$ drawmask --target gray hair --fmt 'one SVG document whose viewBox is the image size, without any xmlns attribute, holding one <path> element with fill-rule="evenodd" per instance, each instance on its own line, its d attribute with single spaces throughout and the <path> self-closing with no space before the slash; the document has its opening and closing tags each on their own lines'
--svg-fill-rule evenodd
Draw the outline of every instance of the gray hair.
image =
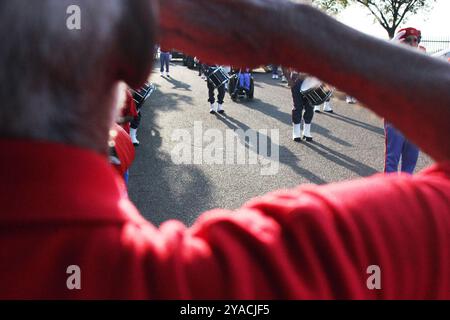
<svg viewBox="0 0 450 320">
<path fill-rule="evenodd" d="M 155 22 L 150 0 L 1 0 L 0 5 L 0 98 L 2 102 L 0 106 L 0 137 L 8 137 L 60 142 L 89 148 L 102 152 L 106 151 L 109 128 L 113 117 L 114 88 L 117 81 L 123 80 L 132 86 L 138 86 L 144 81 L 150 72 L 155 36 Z M 81 10 L 81 30 L 69 30 L 65 24 L 69 15 L 65 12 L 70 5 L 78 5 Z"/>
</svg>

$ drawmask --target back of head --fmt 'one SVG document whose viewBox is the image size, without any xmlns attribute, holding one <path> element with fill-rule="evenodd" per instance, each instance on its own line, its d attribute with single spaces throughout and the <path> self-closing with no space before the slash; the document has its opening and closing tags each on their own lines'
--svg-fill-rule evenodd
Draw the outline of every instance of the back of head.
<svg viewBox="0 0 450 320">
<path fill-rule="evenodd" d="M 113 89 L 117 80 L 123 80 L 132 86 L 140 85 L 149 74 L 152 62 L 151 58 L 155 40 L 155 24 L 151 2 L 147 0 L 34 0 L 1 0 L 0 5 L 0 71 L 0 96 L 2 103 L 0 107 L 0 138 L 8 137 L 61 142 L 90 148 L 100 151 L 106 150 L 107 134 L 112 117 Z M 72 18 L 68 8 L 75 4 L 79 10 L 80 29 L 72 29 L 68 27 L 68 19 Z"/>
</svg>

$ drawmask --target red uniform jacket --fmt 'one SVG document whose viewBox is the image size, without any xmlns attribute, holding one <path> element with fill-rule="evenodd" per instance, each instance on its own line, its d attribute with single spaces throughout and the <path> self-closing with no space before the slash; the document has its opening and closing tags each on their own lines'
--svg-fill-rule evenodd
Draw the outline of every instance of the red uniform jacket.
<svg viewBox="0 0 450 320">
<path fill-rule="evenodd" d="M 114 138 L 115 149 L 118 157 L 120 161 L 120 165 L 114 165 L 114 166 L 121 177 L 122 177 L 131 166 L 135 158 L 135 149 L 130 137 L 126 131 L 119 125 L 115 125 L 113 129 L 117 132 Z"/>
<path fill-rule="evenodd" d="M 365 179 L 322 186 L 303 186 L 290 190 L 276 192 L 251 201 L 237 211 L 216 210 L 203 214 L 192 228 L 187 228 L 179 222 L 171 221 L 157 229 L 141 217 L 135 208 L 125 197 L 118 177 L 105 158 L 89 151 L 62 145 L 0 140 L 1 156 L 0 183 L 0 298 L 93 298 L 156 299 L 199 298 L 206 299 L 225 298 L 260 299 L 403 298 L 450 298 L 450 162 L 438 164 L 415 176 L 379 175 Z M 371 290 L 367 288 L 368 268 L 371 264 L 379 266 L 381 271 L 381 290 Z M 67 288 L 68 267 L 73 265 L 80 267 L 80 290 Z"/>
<path fill-rule="evenodd" d="M 172 50 L 169 48 L 162 45 L 160 47 L 160 52 L 166 53 L 170 53 Z"/>
<path fill-rule="evenodd" d="M 121 116 L 124 117 L 130 116 L 134 117 L 134 118 L 138 116 L 137 107 L 136 109 L 136 104 L 130 91 L 131 90 L 126 90 L 126 101 L 124 106 L 121 111 Z M 130 134 L 130 122 L 126 122 L 122 124 L 120 124 L 122 128 L 126 131 L 127 134 Z"/>
</svg>

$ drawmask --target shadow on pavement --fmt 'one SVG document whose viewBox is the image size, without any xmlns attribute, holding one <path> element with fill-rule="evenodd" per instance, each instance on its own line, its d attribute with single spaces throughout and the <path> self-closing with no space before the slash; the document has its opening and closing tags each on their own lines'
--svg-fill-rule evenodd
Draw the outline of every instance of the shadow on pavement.
<svg viewBox="0 0 450 320">
<path fill-rule="evenodd" d="M 288 166 L 297 174 L 303 177 L 312 183 L 317 184 L 324 184 L 328 182 L 324 180 L 310 171 L 301 167 L 296 164 L 301 161 L 294 153 L 287 148 L 276 144 L 272 143 L 271 139 L 265 135 L 259 134 L 259 139 L 267 139 L 268 146 L 273 150 L 273 148 L 279 148 L 279 157 L 280 163 Z M 241 122 L 226 114 L 222 115 L 216 114 L 217 118 L 232 130 L 242 129 L 244 132 L 251 128 L 249 126 Z M 249 144 L 245 141 L 241 140 L 240 142 L 249 150 Z"/>
<path fill-rule="evenodd" d="M 362 177 L 370 176 L 379 172 L 377 170 L 367 165 L 352 158 L 341 153 L 331 149 L 315 141 L 312 142 L 306 143 L 304 144 L 313 151 L 319 154 L 325 158 L 357 174 Z"/>
<path fill-rule="evenodd" d="M 336 143 L 345 147 L 353 147 L 353 145 L 344 140 L 341 139 L 333 135 L 332 134 L 330 130 L 322 126 L 317 124 L 313 121 L 312 126 L 312 131 L 314 135 L 316 133 L 327 138 Z"/>
<path fill-rule="evenodd" d="M 180 103 L 192 104 L 192 98 L 174 93 L 164 94 L 163 96 L 157 89 L 142 108 L 142 120 L 138 135 L 141 145 L 137 148 L 136 159 L 130 171 L 129 195 L 131 199 L 143 216 L 157 226 L 166 221 L 168 216 L 172 219 L 177 219 L 190 226 L 196 219 L 198 214 L 210 208 L 201 205 L 211 203 L 211 189 L 209 181 L 202 172 L 192 165 L 176 165 L 172 162 L 171 155 L 161 149 L 162 141 L 159 128 L 155 121 L 157 117 L 157 112 L 168 110 L 175 110 L 179 108 Z"/>
<path fill-rule="evenodd" d="M 172 77 L 163 77 L 164 79 L 173 85 L 174 86 L 170 89 L 177 90 L 192 91 L 191 89 L 191 85 L 190 85 L 186 83 L 175 79 L 171 76 Z"/>
<path fill-rule="evenodd" d="M 251 101 L 241 101 L 240 104 L 248 108 L 264 114 L 277 120 L 287 125 L 291 125 L 292 120 L 291 119 L 291 115 L 289 111 L 289 113 L 279 109 L 279 107 L 273 105 L 256 98 Z"/>
<path fill-rule="evenodd" d="M 327 113 L 321 113 L 325 115 L 352 125 L 357 126 L 375 133 L 384 136 L 384 131 L 382 128 L 368 124 L 352 118 L 339 114 L 335 112 L 335 113 L 331 114 Z"/>
</svg>

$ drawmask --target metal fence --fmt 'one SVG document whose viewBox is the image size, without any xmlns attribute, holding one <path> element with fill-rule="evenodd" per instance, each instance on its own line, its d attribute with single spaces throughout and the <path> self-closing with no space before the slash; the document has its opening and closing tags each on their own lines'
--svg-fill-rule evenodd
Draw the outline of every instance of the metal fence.
<svg viewBox="0 0 450 320">
<path fill-rule="evenodd" d="M 423 38 L 421 42 L 421 45 L 425 47 L 427 49 L 427 53 L 432 54 L 442 50 L 450 48 L 450 36 L 445 38 L 444 37 L 440 38 Z"/>
</svg>

